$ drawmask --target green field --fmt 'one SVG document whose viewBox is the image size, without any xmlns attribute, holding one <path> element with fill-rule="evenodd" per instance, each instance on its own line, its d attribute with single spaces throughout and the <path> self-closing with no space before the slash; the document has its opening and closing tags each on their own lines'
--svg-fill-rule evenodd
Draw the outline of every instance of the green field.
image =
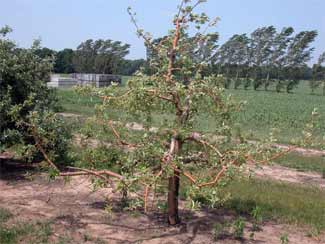
<svg viewBox="0 0 325 244">
<path fill-rule="evenodd" d="M 307 82 L 302 82 L 298 89 L 294 90 L 293 94 L 260 91 L 231 90 L 227 91 L 232 94 L 237 99 L 241 101 L 247 101 L 247 104 L 242 112 L 237 115 L 236 121 L 247 135 L 255 139 L 260 139 L 268 135 L 272 128 L 276 128 L 280 129 L 279 136 L 280 143 L 288 143 L 293 139 L 301 135 L 302 130 L 310 120 L 312 112 L 316 107 L 320 115 L 317 131 L 319 134 L 320 138 L 325 135 L 325 124 L 320 122 L 325 120 L 325 97 L 318 95 L 310 95 L 310 90 Z"/>
<path fill-rule="evenodd" d="M 304 128 L 311 118 L 312 112 L 316 107 L 319 113 L 319 121 L 316 131 L 319 136 L 318 139 L 321 140 L 325 134 L 325 124 L 320 122 L 325 120 L 325 97 L 318 95 L 309 95 L 310 91 L 307 82 L 303 83 L 297 88 L 293 94 L 260 91 L 246 90 L 233 90 L 235 89 L 226 90 L 226 93 L 230 94 L 238 101 L 245 101 L 247 102 L 242 111 L 236 114 L 234 120 L 236 125 L 246 137 L 256 140 L 260 140 L 268 137 L 273 128 L 278 128 L 277 137 L 281 143 L 289 143 L 296 138 L 301 137 Z M 71 90 L 58 90 L 59 100 L 60 100 L 63 112 L 80 114 L 86 116 L 90 116 L 94 114 L 94 106 L 101 101 L 93 97 L 82 97 L 76 94 Z M 210 131 L 214 129 L 214 122 L 208 119 L 203 116 L 200 125 L 200 129 Z M 113 119 L 118 119 L 125 116 L 123 111 L 111 110 L 110 113 Z M 157 114 L 153 120 L 159 121 L 162 118 Z M 129 77 L 123 77 L 123 84 L 124 84 Z"/>
<path fill-rule="evenodd" d="M 244 180 L 232 182 L 225 190 L 231 193 L 232 197 L 225 205 L 228 208 L 234 210 L 239 214 L 249 214 L 254 207 L 257 206 L 261 207 L 264 219 L 282 220 L 282 221 L 293 224 L 299 224 L 311 226 L 313 229 L 320 230 L 325 230 L 325 210 L 324 206 L 325 202 L 325 196 L 324 191 L 316 188 L 298 186 L 293 184 L 256 180 Z"/>
</svg>

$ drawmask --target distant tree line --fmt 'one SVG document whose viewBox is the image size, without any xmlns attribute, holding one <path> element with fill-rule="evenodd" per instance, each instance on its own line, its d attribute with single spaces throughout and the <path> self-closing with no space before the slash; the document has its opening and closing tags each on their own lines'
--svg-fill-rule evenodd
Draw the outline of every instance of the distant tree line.
<svg viewBox="0 0 325 244">
<path fill-rule="evenodd" d="M 238 34 L 234 35 L 222 45 L 218 45 L 219 37 L 217 33 L 210 35 L 210 39 L 205 40 L 201 42 L 194 42 L 192 37 L 182 36 L 188 39 L 188 44 L 181 47 L 188 50 L 187 58 L 200 62 L 209 56 L 208 64 L 205 69 L 205 74 L 209 75 L 213 74 L 224 77 L 224 87 L 238 89 L 238 88 L 247 89 L 251 88 L 255 90 L 263 89 L 268 91 L 271 87 L 278 92 L 285 90 L 289 93 L 298 85 L 300 80 L 314 80 L 323 75 L 323 68 L 321 65 L 324 61 L 324 57 L 311 69 L 307 63 L 311 60 L 314 49 L 311 45 L 317 36 L 317 31 L 304 31 L 294 34 L 294 29 L 291 27 L 286 27 L 279 31 L 273 26 L 260 27 L 250 34 Z M 147 45 L 147 60 L 152 63 L 157 61 L 156 59 L 159 55 Z M 323 83 L 317 80 L 312 83 L 315 89 Z M 153 40 L 155 44 L 164 42 L 164 37 Z"/>
<path fill-rule="evenodd" d="M 125 58 L 129 52 L 130 44 L 124 44 L 120 41 L 104 40 L 100 39 L 96 40 L 89 39 L 79 45 L 76 50 L 70 49 L 66 49 L 59 51 L 55 51 L 45 47 L 37 51 L 37 55 L 42 58 L 53 57 L 55 61 L 53 71 L 56 73 L 91 73 L 110 74 L 131 75 L 135 73 L 140 67 L 144 65 L 146 61 L 144 59 L 130 60 Z"/>
<path fill-rule="evenodd" d="M 218 33 L 209 34 L 208 38 L 198 40 L 200 36 L 191 37 L 187 34 L 182 33 L 181 37 L 184 41 L 181 47 L 187 55 L 182 57 L 192 61 L 183 63 L 183 69 L 187 69 L 186 77 L 181 77 L 185 82 L 195 73 L 194 69 L 190 74 L 191 67 L 185 67 L 187 63 L 195 62 L 197 64 L 202 64 L 202 73 L 206 75 L 223 76 L 224 88 L 264 90 L 272 89 L 278 92 L 285 91 L 289 93 L 298 86 L 301 80 L 309 80 L 312 95 L 316 89 L 322 87 L 324 96 L 325 92 L 324 69 L 325 53 L 320 56 L 318 62 L 309 68 L 308 63 L 311 59 L 314 50 L 312 44 L 317 36 L 317 31 L 302 31 L 295 34 L 293 27 L 286 27 L 279 31 L 273 26 L 260 27 L 250 34 L 236 34 L 220 46 Z M 157 72 L 148 67 L 155 67 L 155 63 L 159 62 L 159 55 L 147 45 L 147 58 L 134 60 L 126 59 L 130 46 L 119 41 L 105 40 L 94 40 L 90 39 L 81 43 L 76 50 L 68 49 L 57 51 L 46 48 L 39 49 L 37 54 L 42 58 L 51 56 L 55 57 L 54 72 L 59 73 L 98 73 L 128 75 L 132 75 L 142 67 L 148 75 Z M 166 37 L 152 39 L 153 44 L 162 44 L 167 41 Z M 174 73 L 184 75 L 181 69 Z M 160 52 L 168 52 L 168 50 L 160 50 Z M 176 56 L 176 60 L 181 58 Z"/>
</svg>

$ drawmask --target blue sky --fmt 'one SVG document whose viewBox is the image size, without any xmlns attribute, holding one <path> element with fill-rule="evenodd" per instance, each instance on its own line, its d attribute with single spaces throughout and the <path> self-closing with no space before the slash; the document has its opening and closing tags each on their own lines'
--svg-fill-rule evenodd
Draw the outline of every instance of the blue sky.
<svg viewBox="0 0 325 244">
<path fill-rule="evenodd" d="M 10 35 L 20 46 L 31 46 L 32 40 L 41 37 L 43 46 L 58 50 L 65 48 L 76 48 L 80 42 L 90 38 L 94 39 L 103 38 L 118 40 L 131 44 L 131 50 L 129 58 L 140 58 L 145 56 L 145 51 L 142 41 L 137 38 L 135 31 L 126 10 L 129 5 L 137 12 L 137 17 L 140 25 L 155 36 L 160 36 L 166 33 L 167 29 L 171 27 L 170 20 L 180 0 L 1 0 L 0 9 L 0 26 L 7 24 L 13 28 L 15 32 Z M 216 29 L 221 35 L 221 43 L 235 33 L 249 33 L 258 27 L 272 25 L 280 29 L 285 26 L 292 26 L 297 31 L 315 29 L 319 31 L 319 35 L 314 45 L 316 49 L 314 56 L 316 57 L 325 50 L 325 17 L 323 13 L 325 8 L 325 0 L 210 0 L 198 10 L 204 11 L 211 17 L 219 16 L 221 20 Z"/>
</svg>

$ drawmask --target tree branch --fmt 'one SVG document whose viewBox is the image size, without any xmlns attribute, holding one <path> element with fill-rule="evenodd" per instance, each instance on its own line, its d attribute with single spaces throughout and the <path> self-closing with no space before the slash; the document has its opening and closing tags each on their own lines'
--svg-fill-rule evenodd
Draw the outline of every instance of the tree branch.
<svg viewBox="0 0 325 244">
<path fill-rule="evenodd" d="M 227 168 L 226 166 L 222 166 L 224 167 L 219 172 L 213 181 L 206 183 L 204 183 L 197 186 L 200 187 L 200 188 L 209 186 L 214 185 L 218 182 L 225 172 L 226 172 Z"/>
</svg>

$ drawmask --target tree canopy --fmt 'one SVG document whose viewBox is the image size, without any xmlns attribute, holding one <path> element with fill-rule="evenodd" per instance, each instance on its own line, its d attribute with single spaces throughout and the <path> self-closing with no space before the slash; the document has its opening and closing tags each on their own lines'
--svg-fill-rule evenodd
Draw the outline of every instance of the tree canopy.
<svg viewBox="0 0 325 244">
<path fill-rule="evenodd" d="M 100 39 L 95 41 L 91 39 L 89 39 L 79 45 L 73 56 L 73 64 L 76 71 L 80 73 L 89 73 L 112 74 L 116 74 L 120 65 L 123 63 L 123 59 L 129 52 L 130 44 L 124 44 L 119 41 L 105 40 Z"/>
<path fill-rule="evenodd" d="M 52 66 L 52 53 L 45 49 L 41 49 L 37 40 L 32 47 L 28 49 L 18 48 L 14 42 L 6 37 L 11 31 L 10 27 L 5 27 L 0 30 L 0 123 L 0 151 L 15 144 L 21 144 L 26 152 L 25 155 L 33 156 L 38 151 L 32 131 L 32 127 L 30 125 L 31 121 L 40 127 L 45 139 L 51 133 L 51 138 L 46 139 L 47 143 L 43 147 L 53 152 L 54 158 L 63 156 L 67 145 L 67 139 L 65 131 L 61 125 L 60 120 L 55 117 L 54 112 L 57 107 L 57 99 L 54 91 L 47 88 L 46 82 L 49 81 L 49 77 Z M 44 53 L 44 58 L 41 58 L 41 53 Z"/>
</svg>

